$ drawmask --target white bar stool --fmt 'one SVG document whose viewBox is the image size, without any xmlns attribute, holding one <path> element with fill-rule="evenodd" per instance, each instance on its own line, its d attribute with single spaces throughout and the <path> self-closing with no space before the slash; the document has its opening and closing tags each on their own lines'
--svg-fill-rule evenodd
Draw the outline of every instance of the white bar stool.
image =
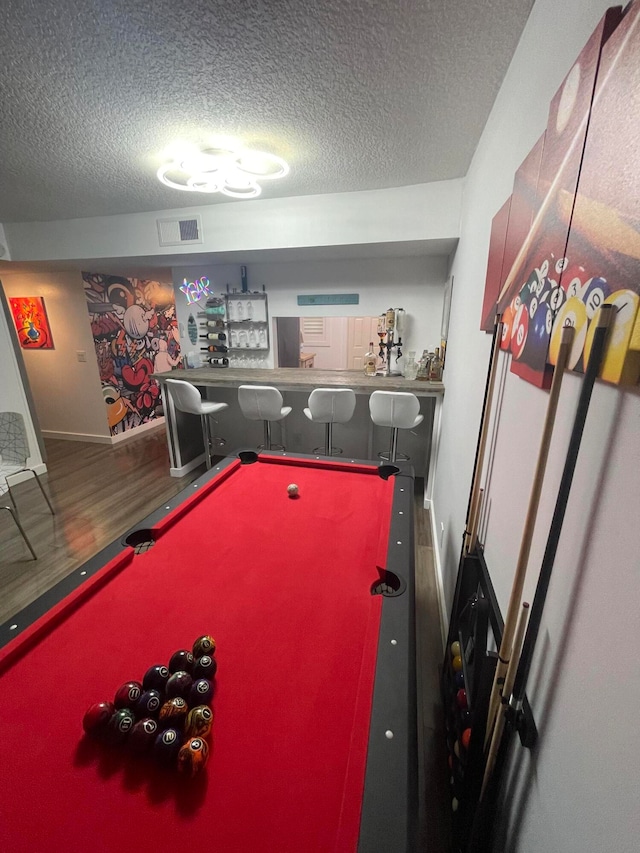
<svg viewBox="0 0 640 853">
<path fill-rule="evenodd" d="M 379 457 L 390 462 L 410 459 L 406 454 L 397 453 L 398 429 L 411 429 L 423 422 L 424 416 L 419 413 L 420 405 L 418 398 L 412 393 L 402 392 L 376 391 L 371 394 L 369 401 L 370 415 L 374 424 L 385 427 L 390 427 L 392 431 L 389 451 L 378 453 Z"/>
<path fill-rule="evenodd" d="M 251 420 L 262 420 L 264 424 L 264 443 L 261 448 L 267 450 L 284 450 L 283 445 L 271 445 L 271 422 L 283 420 L 293 409 L 289 406 L 283 406 L 283 400 L 282 395 L 278 389 L 271 386 L 241 385 L 238 389 L 238 401 L 244 417 Z"/>
<path fill-rule="evenodd" d="M 209 470 L 212 466 L 211 445 L 222 446 L 226 443 L 225 439 L 211 434 L 209 420 L 211 416 L 228 408 L 228 403 L 217 403 L 203 400 L 199 391 L 195 386 L 182 380 L 167 379 L 166 384 L 175 408 L 187 413 L 199 415 L 201 419 L 203 438 L 206 456 L 206 466 Z"/>
<path fill-rule="evenodd" d="M 326 424 L 324 452 L 321 447 L 314 449 L 312 453 L 323 453 L 327 456 L 343 453 L 341 449 L 332 447 L 333 423 L 347 423 L 352 417 L 355 409 L 356 399 L 353 389 L 317 388 L 312 391 L 309 397 L 308 407 L 303 410 L 306 417 L 313 422 Z"/>
</svg>

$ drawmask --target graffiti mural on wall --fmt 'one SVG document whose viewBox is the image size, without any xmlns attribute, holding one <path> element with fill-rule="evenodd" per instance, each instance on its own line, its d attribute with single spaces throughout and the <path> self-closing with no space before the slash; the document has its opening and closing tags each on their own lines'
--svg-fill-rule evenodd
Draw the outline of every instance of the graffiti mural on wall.
<svg viewBox="0 0 640 853">
<path fill-rule="evenodd" d="M 181 365 L 180 350 L 173 286 L 155 281 L 89 273 L 82 274 L 109 426 L 113 436 L 149 422 L 163 415 L 159 386 L 150 375 L 155 372 L 164 372 Z"/>
</svg>

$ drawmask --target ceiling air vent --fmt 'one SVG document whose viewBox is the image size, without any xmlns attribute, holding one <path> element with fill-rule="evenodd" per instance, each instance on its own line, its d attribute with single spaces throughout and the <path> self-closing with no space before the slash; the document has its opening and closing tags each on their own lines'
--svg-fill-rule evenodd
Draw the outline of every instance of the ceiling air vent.
<svg viewBox="0 0 640 853">
<path fill-rule="evenodd" d="M 190 218 L 180 219 L 158 219 L 157 223 L 160 246 L 172 246 L 188 244 L 199 244 L 203 243 L 201 221 L 199 216 L 195 216 Z"/>
</svg>

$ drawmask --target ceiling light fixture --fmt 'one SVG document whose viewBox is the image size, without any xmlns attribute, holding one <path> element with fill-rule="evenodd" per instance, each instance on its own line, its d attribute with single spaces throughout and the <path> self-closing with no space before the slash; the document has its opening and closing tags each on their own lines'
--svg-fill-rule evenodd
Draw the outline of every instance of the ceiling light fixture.
<svg viewBox="0 0 640 853">
<path fill-rule="evenodd" d="M 159 168 L 157 172 L 158 179 L 165 185 L 178 190 L 195 192 L 214 193 L 219 192 L 233 198 L 254 198 L 260 195 L 261 187 L 258 181 L 279 179 L 287 175 L 290 168 L 283 159 L 271 154 L 243 148 L 234 149 L 225 147 L 202 149 L 195 149 L 174 158 Z"/>
</svg>

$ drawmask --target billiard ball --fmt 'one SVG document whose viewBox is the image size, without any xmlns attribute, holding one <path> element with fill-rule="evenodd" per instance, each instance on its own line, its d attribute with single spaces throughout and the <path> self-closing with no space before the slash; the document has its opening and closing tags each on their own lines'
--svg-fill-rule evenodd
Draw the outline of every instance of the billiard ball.
<svg viewBox="0 0 640 853">
<path fill-rule="evenodd" d="M 472 720 L 472 713 L 467 707 L 460 712 L 460 721 L 463 728 L 469 728 L 471 724 Z"/>
<path fill-rule="evenodd" d="M 153 746 L 154 755 L 164 764 L 168 765 L 174 763 L 180 750 L 182 742 L 182 737 L 179 731 L 174 728 L 167 728 L 156 736 Z"/>
<path fill-rule="evenodd" d="M 149 718 L 145 718 L 135 723 L 131 729 L 127 741 L 128 747 L 134 752 L 139 753 L 143 753 L 151 749 L 159 732 L 159 728 L 156 720 Z"/>
<path fill-rule="evenodd" d="M 553 323 L 549 347 L 549 362 L 556 366 L 558 357 L 562 335 L 562 330 L 566 325 L 574 327 L 574 338 L 568 361 L 568 369 L 574 369 L 580 359 L 586 338 L 588 320 L 585 306 L 577 296 L 569 297 L 557 314 Z"/>
<path fill-rule="evenodd" d="M 460 671 L 455 673 L 455 677 L 454 677 L 456 688 L 460 688 L 464 687 L 464 675 L 462 671 Z"/>
<path fill-rule="evenodd" d="M 450 650 L 452 657 L 453 657 L 457 656 L 461 654 L 461 648 L 460 643 L 459 641 L 455 641 L 451 644 L 450 649 Z"/>
<path fill-rule="evenodd" d="M 163 694 L 156 690 L 152 689 L 142 693 L 134 708 L 137 717 L 156 717 L 163 702 Z"/>
<path fill-rule="evenodd" d="M 114 699 L 114 704 L 116 709 L 127 708 L 133 708 L 139 699 L 142 692 L 142 685 L 136 681 L 129 681 L 120 686 L 116 692 Z"/>
<path fill-rule="evenodd" d="M 563 271 L 568 267 L 568 260 L 566 257 L 562 257 L 557 259 L 554 267 L 555 272 L 559 277 Z"/>
<path fill-rule="evenodd" d="M 184 649 L 175 652 L 171 657 L 168 667 L 170 673 L 172 674 L 179 671 L 183 671 L 191 674 L 193 669 L 194 659 L 192 652 Z"/>
<path fill-rule="evenodd" d="M 581 266 L 575 265 L 566 268 L 563 272 L 560 281 L 560 285 L 566 292 L 567 298 L 574 297 L 581 298 L 582 291 L 584 284 L 588 278 L 585 268 Z"/>
<path fill-rule="evenodd" d="M 142 686 L 144 690 L 149 690 L 154 689 L 160 692 L 164 692 L 170 673 L 167 667 L 163 665 L 154 665 L 147 670 L 143 678 Z"/>
<path fill-rule="evenodd" d="M 459 654 L 452 659 L 452 665 L 454 672 L 460 672 L 463 668 L 462 658 Z"/>
<path fill-rule="evenodd" d="M 451 807 L 453 812 L 457 812 L 459 807 L 459 803 L 458 799 L 454 797 L 452 801 Z"/>
<path fill-rule="evenodd" d="M 294 484 L 290 484 L 287 488 L 287 492 L 290 498 L 291 497 L 297 497 L 299 493 L 299 489 L 298 485 Z"/>
<path fill-rule="evenodd" d="M 464 748 L 468 750 L 471 736 L 471 728 L 465 728 L 462 733 L 461 738 L 461 742 Z"/>
<path fill-rule="evenodd" d="M 180 749 L 178 755 L 178 769 L 182 772 L 194 776 L 204 768 L 208 760 L 209 754 L 209 748 L 207 743 L 202 737 L 195 737 L 188 740 Z"/>
<path fill-rule="evenodd" d="M 194 660 L 196 660 L 204 655 L 212 656 L 215 654 L 216 644 L 214 638 L 209 635 L 203 635 L 194 642 L 192 650 Z"/>
<path fill-rule="evenodd" d="M 566 296 L 565 290 L 557 284 L 550 292 L 547 301 L 547 303 L 553 312 L 558 311 L 561 307 L 565 300 Z"/>
<path fill-rule="evenodd" d="M 83 721 L 83 727 L 85 732 L 92 736 L 98 737 L 105 733 L 109 722 L 116 710 L 115 705 L 110 702 L 99 702 L 91 705 L 84 714 Z"/>
<path fill-rule="evenodd" d="M 173 698 L 177 696 L 187 699 L 193 682 L 192 676 L 188 673 L 184 671 L 177 671 L 171 675 L 167 681 L 166 690 L 166 694 L 167 698 Z"/>
<path fill-rule="evenodd" d="M 616 310 L 608 335 L 608 343 L 602 367 L 599 374 L 602 379 L 614 383 L 618 383 L 625 380 L 625 371 L 629 369 L 628 364 L 629 347 L 638 326 L 637 318 L 640 307 L 640 296 L 633 291 L 626 289 L 621 289 L 613 293 L 605 299 L 604 304 L 615 306 Z M 595 331 L 599 316 L 599 311 L 594 316 L 586 336 L 583 365 L 586 370 L 593 342 Z"/>
<path fill-rule="evenodd" d="M 593 277 L 584 286 L 581 298 L 585 305 L 588 319 L 592 319 L 597 311 L 605 301 L 610 294 L 610 288 L 606 280 L 601 277 Z"/>
<path fill-rule="evenodd" d="M 114 713 L 109 721 L 107 735 L 110 742 L 114 744 L 122 743 L 126 738 L 135 723 L 135 718 L 133 712 L 128 709 L 119 709 Z"/>
<path fill-rule="evenodd" d="M 160 709 L 158 717 L 159 723 L 161 728 L 169 728 L 182 729 L 188 713 L 188 707 L 186 701 L 181 697 L 174 697 L 163 704 Z"/>
<path fill-rule="evenodd" d="M 460 744 L 458 740 L 456 740 L 454 745 L 453 752 L 454 750 L 454 755 L 459 758 L 460 756 Z"/>
<path fill-rule="evenodd" d="M 503 313 L 501 320 L 502 324 L 502 331 L 500 345 L 501 350 L 509 350 L 513 321 L 515 317 L 515 312 L 511 306 L 507 306 Z"/>
<path fill-rule="evenodd" d="M 202 705 L 191 709 L 188 714 L 185 727 L 185 734 L 187 738 L 201 737 L 203 738 L 207 736 L 211 730 L 213 722 L 213 711 L 207 705 Z"/>
<path fill-rule="evenodd" d="M 206 704 L 208 705 L 211 701 L 213 696 L 213 685 L 208 679 L 200 678 L 193 682 L 190 692 L 188 701 L 189 707 Z"/>
<path fill-rule="evenodd" d="M 460 709 L 465 709 L 467 706 L 467 696 L 466 691 L 463 687 L 457 691 L 456 696 L 456 703 Z"/>
<path fill-rule="evenodd" d="M 552 327 L 553 314 L 547 303 L 540 303 L 537 308 L 527 336 L 526 345 L 522 357 L 526 363 L 541 370 L 544 369 Z"/>
<path fill-rule="evenodd" d="M 517 360 L 521 357 L 525 347 L 527 339 L 529 326 L 529 314 L 526 306 L 520 306 L 513 325 L 510 346 L 513 356 Z"/>
<path fill-rule="evenodd" d="M 194 666 L 193 675 L 194 679 L 199 679 L 204 678 L 209 680 L 212 680 L 216 673 L 217 669 L 217 663 L 215 658 L 208 654 L 205 654 L 196 660 Z"/>
</svg>

